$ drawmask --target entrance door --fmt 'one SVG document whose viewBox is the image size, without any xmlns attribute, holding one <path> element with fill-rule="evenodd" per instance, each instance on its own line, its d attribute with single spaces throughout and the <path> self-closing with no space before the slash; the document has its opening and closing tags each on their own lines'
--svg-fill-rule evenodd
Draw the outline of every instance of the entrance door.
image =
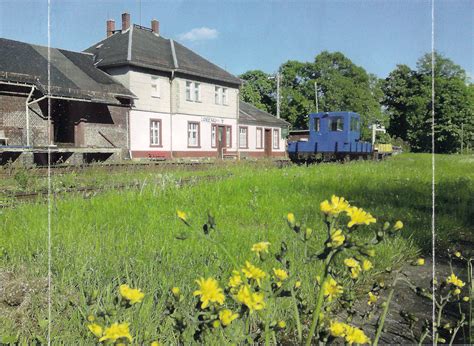
<svg viewBox="0 0 474 346">
<path fill-rule="evenodd" d="M 267 157 L 271 157 L 272 155 L 272 136 L 271 129 L 265 129 L 264 142 L 264 148 L 265 156 Z"/>
<path fill-rule="evenodd" d="M 226 146 L 226 133 L 225 126 L 218 126 L 217 131 L 217 157 L 221 159 L 223 159 L 223 153 L 225 149 L 224 149 Z"/>
</svg>

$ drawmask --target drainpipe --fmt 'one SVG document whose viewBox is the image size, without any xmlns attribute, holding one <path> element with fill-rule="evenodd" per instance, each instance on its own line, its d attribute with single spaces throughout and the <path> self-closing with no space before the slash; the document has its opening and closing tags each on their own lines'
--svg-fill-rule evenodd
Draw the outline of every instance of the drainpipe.
<svg viewBox="0 0 474 346">
<path fill-rule="evenodd" d="M 29 102 L 33 93 L 35 89 L 35 86 L 32 86 L 32 88 L 25 102 L 26 114 L 26 143 L 27 147 L 30 147 L 30 137 L 29 110 Z"/>
</svg>

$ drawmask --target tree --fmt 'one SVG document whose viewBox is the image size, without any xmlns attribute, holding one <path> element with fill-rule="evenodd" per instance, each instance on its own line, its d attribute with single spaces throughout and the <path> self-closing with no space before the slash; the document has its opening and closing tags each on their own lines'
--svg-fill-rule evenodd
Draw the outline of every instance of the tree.
<svg viewBox="0 0 474 346">
<path fill-rule="evenodd" d="M 239 76 L 244 82 L 241 88 L 240 93 L 241 99 L 246 102 L 247 102 L 264 111 L 274 114 L 276 109 L 276 98 L 275 96 L 276 84 L 271 75 L 265 73 L 259 70 L 251 70 L 253 71 L 248 71 Z"/>
<path fill-rule="evenodd" d="M 384 97 L 382 102 L 385 107 L 390 118 L 389 133 L 408 142 L 414 151 L 430 152 L 432 147 L 432 86 L 431 53 L 427 53 L 417 61 L 417 70 L 411 70 L 407 65 L 399 65 L 389 75 L 383 84 Z M 435 152 L 450 153 L 457 151 L 461 145 L 461 129 L 464 123 L 464 139 L 465 143 L 472 141 L 473 115 L 474 106 L 464 70 L 450 60 L 435 52 L 434 87 L 434 110 Z"/>
</svg>

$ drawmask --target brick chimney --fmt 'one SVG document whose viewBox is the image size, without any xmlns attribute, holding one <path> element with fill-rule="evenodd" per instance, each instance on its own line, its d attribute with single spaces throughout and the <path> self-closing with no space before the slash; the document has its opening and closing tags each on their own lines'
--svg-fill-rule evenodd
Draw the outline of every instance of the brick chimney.
<svg viewBox="0 0 474 346">
<path fill-rule="evenodd" d="M 130 26 L 130 14 L 125 12 L 125 13 L 122 14 L 122 31 L 123 31 L 127 30 Z"/>
<path fill-rule="evenodd" d="M 110 37 L 113 33 L 115 30 L 115 21 L 111 19 L 110 19 L 105 23 L 107 23 L 106 28 L 107 37 Z"/>
<path fill-rule="evenodd" d="M 158 36 L 159 34 L 159 21 L 155 19 L 154 18 L 151 22 L 151 26 L 152 32 L 157 34 Z"/>
</svg>

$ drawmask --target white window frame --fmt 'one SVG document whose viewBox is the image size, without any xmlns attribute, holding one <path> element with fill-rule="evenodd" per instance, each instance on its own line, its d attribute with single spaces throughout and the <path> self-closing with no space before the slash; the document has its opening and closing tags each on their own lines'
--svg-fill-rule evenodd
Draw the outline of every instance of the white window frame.
<svg viewBox="0 0 474 346">
<path fill-rule="evenodd" d="M 162 137 L 161 139 L 162 131 L 162 123 L 161 119 L 150 119 L 150 146 L 157 147 L 161 147 L 162 145 Z"/>
<path fill-rule="evenodd" d="M 151 97 L 158 98 L 160 98 L 160 78 L 155 76 L 151 76 Z"/>
<path fill-rule="evenodd" d="M 221 87 L 215 86 L 215 104 L 217 105 L 221 104 Z"/>
<path fill-rule="evenodd" d="M 193 148 L 199 148 L 200 146 L 200 124 L 197 122 L 188 122 L 187 131 L 187 137 L 188 147 Z M 195 143 L 192 143 L 191 140 L 194 140 L 195 138 Z M 195 134 L 194 139 L 192 135 L 194 132 Z"/>
<path fill-rule="evenodd" d="M 200 89 L 201 84 L 197 82 L 194 82 L 194 91 L 193 89 L 194 102 L 201 102 L 201 87 Z"/>
<path fill-rule="evenodd" d="M 217 125 L 211 125 L 211 147 L 215 148 L 216 146 L 217 148 Z"/>
<path fill-rule="evenodd" d="M 280 145 L 280 137 L 279 133 L 280 133 L 279 129 L 273 129 L 273 135 L 272 139 L 273 145 L 273 149 L 279 149 Z"/>
<path fill-rule="evenodd" d="M 256 130 L 256 149 L 262 149 L 263 147 L 263 128 L 259 127 L 257 127 Z"/>
<path fill-rule="evenodd" d="M 221 96 L 221 104 L 224 105 L 228 105 L 228 88 L 221 88 L 222 93 Z"/>
<path fill-rule="evenodd" d="M 186 81 L 186 91 L 185 93 L 187 102 L 188 101 L 193 101 L 192 97 L 193 97 L 192 89 L 192 85 L 193 83 L 189 81 Z"/>
<path fill-rule="evenodd" d="M 232 148 L 232 126 L 227 126 L 225 127 L 226 135 L 226 147 L 228 148 Z"/>
<path fill-rule="evenodd" d="M 239 127 L 239 148 L 243 149 L 247 149 L 248 147 L 248 127 Z M 245 140 L 242 140 L 242 136 L 244 135 L 245 136 Z"/>
</svg>

